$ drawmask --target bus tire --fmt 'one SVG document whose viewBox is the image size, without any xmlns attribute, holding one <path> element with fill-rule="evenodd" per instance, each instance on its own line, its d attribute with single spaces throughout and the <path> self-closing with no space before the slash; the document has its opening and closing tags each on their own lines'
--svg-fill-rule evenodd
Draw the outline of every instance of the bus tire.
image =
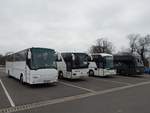
<svg viewBox="0 0 150 113">
<path fill-rule="evenodd" d="M 94 76 L 94 71 L 92 70 L 89 71 L 89 76 Z"/>
<path fill-rule="evenodd" d="M 24 84 L 23 78 L 23 74 L 21 74 L 20 77 L 20 83 L 23 84 Z"/>
<path fill-rule="evenodd" d="M 63 77 L 63 72 L 60 71 L 58 74 L 58 79 L 62 79 Z"/>
<path fill-rule="evenodd" d="M 7 73 L 8 77 L 10 77 L 10 73 L 9 69 Z"/>
</svg>

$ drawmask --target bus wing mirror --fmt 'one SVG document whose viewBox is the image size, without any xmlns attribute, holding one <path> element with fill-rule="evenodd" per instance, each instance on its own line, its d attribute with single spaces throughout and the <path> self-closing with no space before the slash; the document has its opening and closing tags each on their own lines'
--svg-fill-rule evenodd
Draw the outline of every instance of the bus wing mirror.
<svg viewBox="0 0 150 113">
<path fill-rule="evenodd" d="M 73 62 L 75 59 L 75 55 L 73 53 L 72 56 Z"/>
<path fill-rule="evenodd" d="M 28 54 L 28 59 L 31 59 L 31 51 L 29 49 Z"/>
<path fill-rule="evenodd" d="M 57 55 L 56 61 L 61 61 L 61 56 L 59 55 Z"/>
<path fill-rule="evenodd" d="M 92 57 L 88 56 L 88 60 L 87 58 L 88 61 L 93 61 Z"/>
</svg>

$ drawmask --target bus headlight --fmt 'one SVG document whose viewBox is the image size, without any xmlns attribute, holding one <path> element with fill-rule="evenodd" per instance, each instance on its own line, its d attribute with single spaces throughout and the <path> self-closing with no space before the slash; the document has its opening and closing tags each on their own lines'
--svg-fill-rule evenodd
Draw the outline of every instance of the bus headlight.
<svg viewBox="0 0 150 113">
<path fill-rule="evenodd" d="M 34 79 L 40 78 L 37 76 L 33 76 Z"/>
<path fill-rule="evenodd" d="M 96 70 L 97 70 L 97 68 L 93 68 Z"/>
<path fill-rule="evenodd" d="M 76 75 L 76 73 L 73 73 L 73 75 Z"/>
</svg>

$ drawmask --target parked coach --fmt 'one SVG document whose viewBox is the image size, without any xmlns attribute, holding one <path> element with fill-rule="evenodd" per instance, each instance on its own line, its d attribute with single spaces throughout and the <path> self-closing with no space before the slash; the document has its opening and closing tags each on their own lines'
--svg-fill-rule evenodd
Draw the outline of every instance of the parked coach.
<svg viewBox="0 0 150 113">
<path fill-rule="evenodd" d="M 117 74 L 128 75 L 140 75 L 144 73 L 144 66 L 140 56 L 137 54 L 118 54 L 114 55 L 114 61 L 115 67 L 117 71 Z"/>
<path fill-rule="evenodd" d="M 6 72 L 8 75 L 20 80 L 21 83 L 35 84 L 48 83 L 52 83 L 57 81 L 58 77 L 56 67 L 56 55 L 54 50 L 53 49 L 43 48 L 30 48 L 17 52 L 13 54 L 8 55 L 6 61 Z"/>
</svg>

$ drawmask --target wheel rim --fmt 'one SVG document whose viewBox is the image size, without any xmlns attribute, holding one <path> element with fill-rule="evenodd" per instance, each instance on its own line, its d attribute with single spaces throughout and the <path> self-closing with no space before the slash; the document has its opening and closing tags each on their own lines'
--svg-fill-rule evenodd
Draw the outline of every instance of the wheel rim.
<svg viewBox="0 0 150 113">
<path fill-rule="evenodd" d="M 89 73 L 90 76 L 93 76 L 94 74 L 93 70 L 92 72 L 91 70 Z"/>
<path fill-rule="evenodd" d="M 60 72 L 58 78 L 61 79 L 63 78 L 63 74 L 64 73 Z"/>
<path fill-rule="evenodd" d="M 20 81 L 23 85 L 23 76 L 20 77 Z"/>
</svg>

